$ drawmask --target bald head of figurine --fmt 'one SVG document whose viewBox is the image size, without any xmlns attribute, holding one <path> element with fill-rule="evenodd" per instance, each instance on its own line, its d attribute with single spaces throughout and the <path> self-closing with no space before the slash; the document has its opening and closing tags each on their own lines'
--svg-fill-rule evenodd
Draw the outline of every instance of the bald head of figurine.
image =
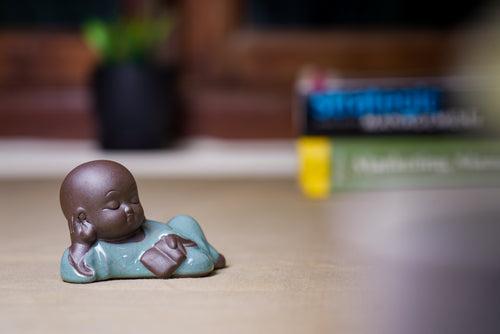
<svg viewBox="0 0 500 334">
<path fill-rule="evenodd" d="M 98 160 L 85 163 L 74 168 L 65 178 L 60 189 L 60 201 L 62 210 L 68 222 L 71 240 L 70 253 L 70 260 L 81 273 L 88 274 L 88 269 L 82 261 L 84 255 L 96 240 L 103 240 L 113 242 L 123 240 L 138 232 L 145 219 L 143 209 L 139 200 L 137 185 L 130 171 L 120 164 L 112 161 L 104 160 Z"/>
</svg>

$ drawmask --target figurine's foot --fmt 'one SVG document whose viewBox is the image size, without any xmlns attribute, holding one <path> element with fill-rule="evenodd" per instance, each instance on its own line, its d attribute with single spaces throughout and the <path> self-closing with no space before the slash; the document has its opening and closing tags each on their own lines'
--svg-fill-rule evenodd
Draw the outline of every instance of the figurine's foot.
<svg viewBox="0 0 500 334">
<path fill-rule="evenodd" d="M 215 264 L 214 265 L 214 269 L 221 269 L 225 267 L 226 265 L 226 261 L 225 257 L 221 254 L 219 254 L 219 256 Z"/>
</svg>

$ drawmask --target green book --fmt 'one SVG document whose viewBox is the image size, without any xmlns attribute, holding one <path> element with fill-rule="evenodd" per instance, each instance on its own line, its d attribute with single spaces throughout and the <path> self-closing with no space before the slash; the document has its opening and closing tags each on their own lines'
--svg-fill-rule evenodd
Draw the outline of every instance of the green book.
<svg viewBox="0 0 500 334">
<path fill-rule="evenodd" d="M 317 198 L 325 197 L 333 191 L 382 189 L 421 188 L 429 187 L 440 188 L 467 186 L 500 186 L 500 140 L 495 139 L 428 136 L 415 136 L 413 137 L 359 137 L 353 138 L 303 137 L 299 139 L 298 150 L 300 163 L 299 182 L 306 195 Z"/>
</svg>

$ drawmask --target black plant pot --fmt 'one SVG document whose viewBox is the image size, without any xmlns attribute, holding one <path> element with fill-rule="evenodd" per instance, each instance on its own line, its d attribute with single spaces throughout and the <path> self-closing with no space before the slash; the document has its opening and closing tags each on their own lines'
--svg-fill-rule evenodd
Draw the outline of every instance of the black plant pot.
<svg viewBox="0 0 500 334">
<path fill-rule="evenodd" d="M 174 68 L 157 67 L 152 65 L 120 64 L 118 65 L 108 65 L 97 67 L 93 77 L 93 88 L 95 108 L 99 125 L 99 133 L 101 146 L 105 149 L 119 150 L 150 149 L 157 149 L 172 144 L 176 137 L 179 118 L 177 114 L 177 76 Z"/>
</svg>

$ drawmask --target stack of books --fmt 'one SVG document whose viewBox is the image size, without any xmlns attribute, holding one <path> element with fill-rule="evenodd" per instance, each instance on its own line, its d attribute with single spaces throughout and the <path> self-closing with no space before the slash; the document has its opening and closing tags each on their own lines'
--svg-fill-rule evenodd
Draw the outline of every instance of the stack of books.
<svg viewBox="0 0 500 334">
<path fill-rule="evenodd" d="M 297 84 L 298 98 L 296 117 L 301 136 L 298 142 L 298 151 L 300 163 L 299 182 L 305 194 L 314 198 L 323 198 L 336 191 L 406 188 L 474 186 L 500 186 L 500 142 L 491 136 L 485 136 L 487 121 L 484 114 L 468 102 L 467 96 L 474 93 L 464 83 L 464 79 L 453 78 L 337 79 L 333 76 L 316 73 L 301 76 Z"/>
</svg>

